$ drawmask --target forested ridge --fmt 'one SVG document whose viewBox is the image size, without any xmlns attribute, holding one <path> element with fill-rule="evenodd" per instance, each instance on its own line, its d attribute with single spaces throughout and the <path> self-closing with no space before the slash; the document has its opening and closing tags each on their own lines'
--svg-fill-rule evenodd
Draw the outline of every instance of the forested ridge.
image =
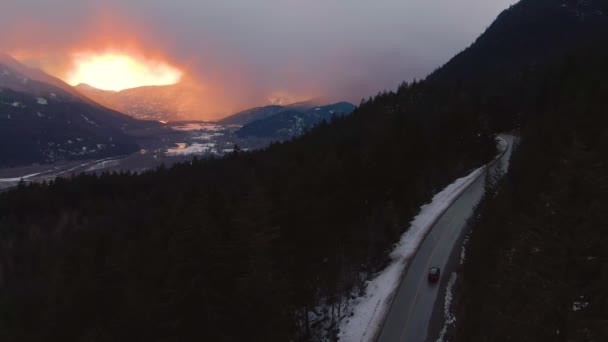
<svg viewBox="0 0 608 342">
<path fill-rule="evenodd" d="M 514 155 L 507 178 L 491 189 L 482 204 L 475 222 L 464 270 L 464 298 L 457 329 L 458 341 L 604 341 L 608 339 L 608 270 L 607 266 L 608 222 L 608 167 L 606 153 L 608 149 L 608 88 L 605 81 L 608 74 L 608 50 L 603 47 L 570 57 L 563 65 L 530 76 L 530 82 L 539 84 L 539 92 L 531 99 L 519 147 Z"/>
</svg>

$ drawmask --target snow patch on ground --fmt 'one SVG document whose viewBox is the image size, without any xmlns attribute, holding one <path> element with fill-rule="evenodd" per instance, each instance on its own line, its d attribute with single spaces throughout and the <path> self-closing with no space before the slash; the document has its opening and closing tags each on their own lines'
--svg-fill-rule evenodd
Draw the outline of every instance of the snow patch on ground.
<svg viewBox="0 0 608 342">
<path fill-rule="evenodd" d="M 467 234 L 463 242 L 461 250 L 460 259 L 459 264 L 462 265 L 464 264 L 466 257 L 466 247 L 468 243 L 470 238 L 470 234 Z"/>
<path fill-rule="evenodd" d="M 36 99 L 38 104 L 43 105 L 48 105 L 48 101 L 45 98 L 41 97 L 37 97 Z"/>
<path fill-rule="evenodd" d="M 413 220 L 410 227 L 402 236 L 390 255 L 392 262 L 382 271 L 377 274 L 375 278 L 367 282 L 364 297 L 353 299 L 349 304 L 352 309 L 351 316 L 347 315 L 340 323 L 339 340 L 346 342 L 355 341 L 360 342 L 373 340 L 376 332 L 380 327 L 387 312 L 390 307 L 391 300 L 400 282 L 402 274 L 425 236 L 436 220 L 469 185 L 485 170 L 485 166 L 477 169 L 468 175 L 455 181 L 433 197 L 431 203 L 422 206 L 419 213 Z"/>
<path fill-rule="evenodd" d="M 445 321 L 444 325 L 436 342 L 444 342 L 445 335 L 449 326 L 454 324 L 456 321 L 456 317 L 451 313 L 450 308 L 453 297 L 453 287 L 457 279 L 457 273 L 453 272 L 451 275 L 447 285 L 446 292 L 444 300 L 444 317 Z"/>
</svg>

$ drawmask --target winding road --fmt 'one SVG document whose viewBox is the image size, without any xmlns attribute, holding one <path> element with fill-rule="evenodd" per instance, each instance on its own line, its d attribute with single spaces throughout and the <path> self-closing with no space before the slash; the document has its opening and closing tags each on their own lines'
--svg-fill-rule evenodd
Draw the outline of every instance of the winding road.
<svg viewBox="0 0 608 342">
<path fill-rule="evenodd" d="M 436 339 L 439 333 L 429 329 L 434 310 L 439 310 L 443 313 L 443 295 L 449 277 L 457 263 L 451 262 L 450 256 L 457 253 L 452 253 L 456 248 L 460 248 L 463 236 L 466 232 L 467 220 L 472 214 L 475 206 L 480 200 L 483 194 L 486 177 L 486 171 L 470 184 L 439 217 L 419 247 L 397 289 L 391 306 L 383 324 L 377 336 L 377 341 L 384 342 L 404 341 L 409 342 L 427 341 Z M 512 144 L 515 138 L 508 135 L 499 136 L 508 143 L 501 156 L 487 166 L 489 171 L 499 168 L 505 172 L 508 167 L 508 161 L 510 157 Z M 441 277 L 439 282 L 430 284 L 427 280 L 427 273 L 429 268 L 434 266 L 441 267 Z"/>
</svg>

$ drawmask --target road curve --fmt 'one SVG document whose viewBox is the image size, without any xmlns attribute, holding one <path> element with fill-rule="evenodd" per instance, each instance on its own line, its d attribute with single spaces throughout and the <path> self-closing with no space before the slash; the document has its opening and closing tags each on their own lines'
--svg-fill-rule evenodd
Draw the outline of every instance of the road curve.
<svg viewBox="0 0 608 342">
<path fill-rule="evenodd" d="M 485 173 L 481 173 L 479 177 L 468 186 L 457 198 L 449 208 L 442 213 L 420 245 L 415 255 L 412 259 L 396 291 L 394 299 L 383 324 L 377 336 L 377 342 L 389 342 L 400 341 L 413 342 L 426 341 L 436 336 L 436 332 L 429 332 L 429 323 L 436 304 L 444 304 L 438 302 L 441 287 L 446 285 L 445 278 L 449 277 L 452 270 L 446 269 L 451 254 L 464 232 L 468 218 L 472 215 L 475 206 L 483 196 L 485 181 Z M 508 162 L 514 137 L 506 135 L 500 135 L 508 144 L 505 153 L 487 168 L 493 170 L 500 167 L 504 170 Z M 441 267 L 441 278 L 439 282 L 432 284 L 427 281 L 427 273 L 429 268 L 434 266 Z"/>
</svg>

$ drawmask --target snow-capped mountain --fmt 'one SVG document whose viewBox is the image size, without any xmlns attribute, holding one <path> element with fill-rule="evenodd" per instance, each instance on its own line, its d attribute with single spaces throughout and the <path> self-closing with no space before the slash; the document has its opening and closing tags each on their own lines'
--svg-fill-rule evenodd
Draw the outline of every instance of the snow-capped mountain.
<svg viewBox="0 0 608 342">
<path fill-rule="evenodd" d="M 28 68 L 8 56 L 1 56 L 0 61 L 0 166 L 22 165 L 32 163 L 51 162 L 64 159 L 94 158 L 118 155 L 132 152 L 138 149 L 134 139 L 125 134 L 129 130 L 151 125 L 153 123 L 141 122 L 115 111 L 107 109 L 83 96 L 63 82 L 38 70 Z"/>
<path fill-rule="evenodd" d="M 46 73 L 39 69 L 29 67 L 21 63 L 9 55 L 0 53 L 0 62 L 7 70 L 11 70 L 16 74 L 22 75 L 25 78 L 38 81 L 50 85 L 54 86 L 75 97 L 80 98 L 84 97 L 80 93 L 71 86 L 58 78 L 57 78 Z M 27 91 L 31 91 L 31 83 L 29 88 L 24 86 L 26 86 L 28 81 L 24 81 L 22 89 Z M 5 73 L 0 68 L 0 74 Z M 12 84 L 12 86 L 19 86 L 16 84 Z M 86 101 L 88 99 L 82 99 Z"/>
</svg>

